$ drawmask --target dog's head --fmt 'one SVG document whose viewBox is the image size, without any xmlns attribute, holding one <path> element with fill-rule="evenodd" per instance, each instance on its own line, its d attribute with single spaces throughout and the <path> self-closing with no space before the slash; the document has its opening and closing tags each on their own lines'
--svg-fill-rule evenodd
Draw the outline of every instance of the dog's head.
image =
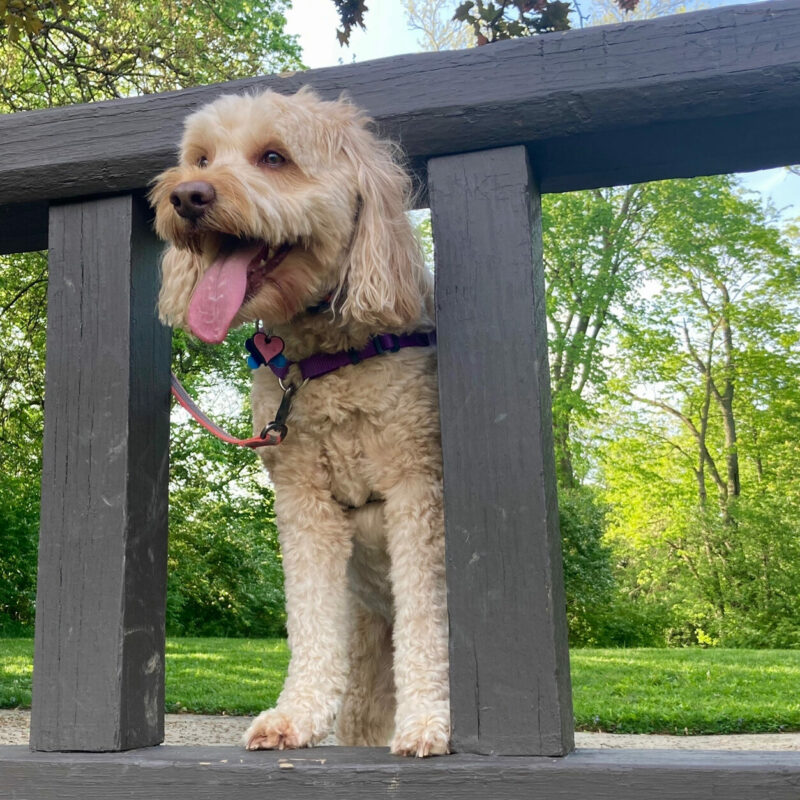
<svg viewBox="0 0 800 800">
<path fill-rule="evenodd" d="M 156 212 L 156 231 L 171 244 L 164 256 L 159 310 L 163 322 L 188 329 L 204 342 L 222 342 L 229 329 L 250 320 L 262 319 L 269 325 L 284 323 L 330 294 L 337 318 L 344 324 L 355 322 L 374 328 L 396 329 L 412 326 L 421 315 L 425 282 L 418 244 L 405 214 L 411 182 L 394 158 L 392 145 L 375 137 L 368 129 L 368 121 L 349 101 L 322 102 L 308 89 L 289 97 L 269 91 L 257 96 L 223 96 L 187 118 L 179 164 L 157 177 L 150 198 Z"/>
</svg>

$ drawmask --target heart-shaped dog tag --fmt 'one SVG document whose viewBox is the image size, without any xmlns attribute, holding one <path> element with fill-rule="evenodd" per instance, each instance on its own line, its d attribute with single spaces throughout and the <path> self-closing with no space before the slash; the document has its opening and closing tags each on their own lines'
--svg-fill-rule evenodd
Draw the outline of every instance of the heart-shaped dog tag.
<svg viewBox="0 0 800 800">
<path fill-rule="evenodd" d="M 284 342 L 280 337 L 274 336 L 271 337 L 260 331 L 252 336 L 246 343 L 246 347 L 255 360 L 263 364 L 267 364 L 283 352 L 284 346 Z"/>
<path fill-rule="evenodd" d="M 268 363 L 282 352 L 284 348 L 284 341 L 279 337 L 275 336 L 269 337 L 263 333 L 259 333 L 254 336 L 254 343 L 258 351 L 266 363 Z"/>
</svg>

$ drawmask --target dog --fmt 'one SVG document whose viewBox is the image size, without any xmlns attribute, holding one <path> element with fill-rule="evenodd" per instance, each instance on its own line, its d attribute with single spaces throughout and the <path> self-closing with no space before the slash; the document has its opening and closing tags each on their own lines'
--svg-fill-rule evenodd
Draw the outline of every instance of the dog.
<svg viewBox="0 0 800 800">
<path fill-rule="evenodd" d="M 376 136 L 363 112 L 346 100 L 324 101 L 308 88 L 290 96 L 269 91 L 251 96 L 223 96 L 186 118 L 179 165 L 159 175 L 150 194 L 157 234 L 169 244 L 163 257 L 159 312 L 162 322 L 186 329 L 204 342 L 220 343 L 234 326 L 261 321 L 269 356 L 282 345 L 283 351 L 253 372 L 252 397 L 254 431 L 279 430 L 281 444 L 259 450 L 275 488 L 275 510 L 284 566 L 290 660 L 287 678 L 275 707 L 259 714 L 243 737 L 249 750 L 311 747 L 334 731 L 340 745 L 390 746 L 393 753 L 420 757 L 448 753 L 450 728 L 448 654 L 441 457 L 431 276 L 406 213 L 411 185 L 393 144 Z M 346 364 L 307 382 L 299 364 L 346 353 Z"/>
</svg>

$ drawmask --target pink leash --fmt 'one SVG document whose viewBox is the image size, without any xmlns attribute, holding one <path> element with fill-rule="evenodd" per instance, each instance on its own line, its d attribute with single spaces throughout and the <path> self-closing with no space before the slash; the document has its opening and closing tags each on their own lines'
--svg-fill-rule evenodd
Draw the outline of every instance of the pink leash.
<svg viewBox="0 0 800 800">
<path fill-rule="evenodd" d="M 268 425 L 261 435 L 246 439 L 240 439 L 233 436 L 220 427 L 204 414 L 185 390 L 175 374 L 171 372 L 171 392 L 178 402 L 197 422 L 222 441 L 231 444 L 255 449 L 260 447 L 280 444 L 285 435 L 285 427 L 274 432 L 270 430 Z"/>
</svg>

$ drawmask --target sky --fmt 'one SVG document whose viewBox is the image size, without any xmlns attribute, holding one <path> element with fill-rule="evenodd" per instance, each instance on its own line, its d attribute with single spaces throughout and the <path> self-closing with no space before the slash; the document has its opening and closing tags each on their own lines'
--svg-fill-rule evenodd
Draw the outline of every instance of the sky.
<svg viewBox="0 0 800 800">
<path fill-rule="evenodd" d="M 287 14 L 287 32 L 297 35 L 303 50 L 303 62 L 310 68 L 319 68 L 419 51 L 418 34 L 408 29 L 402 0 L 370 0 L 365 20 L 368 30 L 354 29 L 349 47 L 340 47 L 335 33 L 340 24 L 332 0 L 293 0 L 292 7 Z M 789 173 L 782 167 L 742 175 L 745 186 L 768 196 L 786 219 L 800 216 L 800 177 Z M 735 4 L 736 0 L 730 1 L 712 0 L 705 5 Z"/>
<path fill-rule="evenodd" d="M 310 68 L 319 68 L 357 61 L 361 61 L 418 51 L 417 34 L 408 29 L 402 3 L 398 0 L 373 0 L 368 3 L 368 11 L 365 17 L 367 28 L 366 32 L 356 27 L 351 34 L 350 47 L 340 47 L 335 33 L 340 24 L 334 4 L 329 0 L 293 0 L 292 7 L 287 14 L 287 32 L 298 36 L 303 49 L 303 61 Z"/>
</svg>

